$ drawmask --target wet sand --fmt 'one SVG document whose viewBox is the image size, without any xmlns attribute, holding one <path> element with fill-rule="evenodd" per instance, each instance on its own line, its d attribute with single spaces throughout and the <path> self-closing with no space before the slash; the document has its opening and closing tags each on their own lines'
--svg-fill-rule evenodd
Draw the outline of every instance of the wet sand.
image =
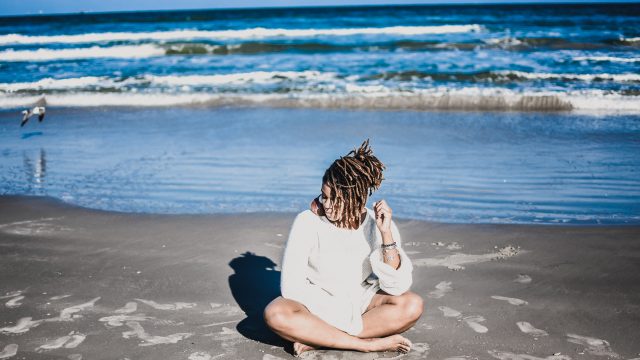
<svg viewBox="0 0 640 360">
<path fill-rule="evenodd" d="M 291 346 L 268 331 L 262 321 L 262 308 L 278 294 L 280 256 L 295 214 L 275 213 L 228 215 L 139 215 L 98 211 L 70 206 L 49 198 L 4 196 L 0 198 L 0 359 L 291 359 Z M 425 297 L 425 312 L 416 326 L 404 334 L 414 343 L 414 350 L 406 355 L 387 353 L 362 354 L 343 351 L 317 351 L 308 353 L 305 358 L 358 359 L 393 358 L 420 359 L 634 359 L 640 355 L 640 227 L 485 225 L 454 225 L 397 219 L 405 249 L 415 263 L 413 291 Z"/>
</svg>

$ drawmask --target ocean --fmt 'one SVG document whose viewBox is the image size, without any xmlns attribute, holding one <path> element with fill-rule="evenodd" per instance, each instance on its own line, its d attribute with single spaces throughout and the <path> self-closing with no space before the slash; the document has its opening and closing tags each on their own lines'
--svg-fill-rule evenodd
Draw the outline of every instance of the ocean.
<svg viewBox="0 0 640 360">
<path fill-rule="evenodd" d="M 43 94 L 53 106 L 161 106 L 190 105 L 213 106 L 258 104 L 293 107 L 416 109 L 600 111 L 640 113 L 640 4 L 541 4 L 537 5 L 392 6 L 274 9 L 173 11 L 10 17 L 0 18 L 0 108 L 15 108 L 31 104 Z"/>
<path fill-rule="evenodd" d="M 374 151 L 387 166 L 384 184 L 371 200 L 387 199 L 397 217 L 455 223 L 640 224 L 640 4 L 528 5 L 454 5 L 174 11 L 7 17 L 0 18 L 0 195 L 45 195 L 94 209 L 154 213 L 224 213 L 303 210 L 319 192 L 322 174 L 332 161 L 370 138 Z M 19 111 L 45 97 L 48 112 L 42 124 L 34 118 L 21 129 Z"/>
</svg>

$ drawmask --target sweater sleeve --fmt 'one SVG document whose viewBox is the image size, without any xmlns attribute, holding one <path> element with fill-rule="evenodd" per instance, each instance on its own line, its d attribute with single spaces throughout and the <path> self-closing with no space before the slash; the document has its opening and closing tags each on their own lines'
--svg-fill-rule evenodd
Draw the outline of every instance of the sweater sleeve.
<svg viewBox="0 0 640 360">
<path fill-rule="evenodd" d="M 321 292 L 324 292 L 321 288 L 311 283 L 307 278 L 308 266 L 308 261 L 316 238 L 315 227 L 312 221 L 311 214 L 306 211 L 299 214 L 294 221 L 286 244 L 282 262 L 281 283 L 281 292 L 283 297 L 289 299 L 297 301 L 309 308 L 313 301 L 314 297 L 322 296 Z"/>
<path fill-rule="evenodd" d="M 412 274 L 413 266 L 411 261 L 401 246 L 401 236 L 395 222 L 392 221 L 391 228 L 393 239 L 397 243 L 397 247 L 400 258 L 400 265 L 397 270 L 383 261 L 383 256 L 381 248 L 377 247 L 369 256 L 373 272 L 378 278 L 381 289 L 391 295 L 400 295 L 409 290 L 412 284 Z"/>
</svg>

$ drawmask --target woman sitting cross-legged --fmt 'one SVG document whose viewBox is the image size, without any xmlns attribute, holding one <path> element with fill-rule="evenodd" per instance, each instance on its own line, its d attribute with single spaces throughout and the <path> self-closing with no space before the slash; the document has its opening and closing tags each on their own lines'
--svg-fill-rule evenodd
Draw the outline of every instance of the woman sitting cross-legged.
<svg viewBox="0 0 640 360">
<path fill-rule="evenodd" d="M 271 302 L 263 313 L 268 326 L 281 337 L 294 343 L 295 354 L 321 347 L 369 352 L 376 351 L 390 351 L 409 352 L 412 342 L 399 334 L 411 328 L 419 319 L 423 311 L 423 298 L 409 290 L 412 283 L 412 263 L 401 247 L 401 238 L 392 216 L 392 210 L 384 200 L 376 202 L 371 210 L 365 207 L 368 198 L 381 184 L 385 167 L 373 154 L 367 140 L 357 149 L 334 161 L 324 174 L 320 196 L 312 202 L 311 209 L 298 214 L 293 223 L 283 256 L 281 284 L 282 295 Z"/>
</svg>

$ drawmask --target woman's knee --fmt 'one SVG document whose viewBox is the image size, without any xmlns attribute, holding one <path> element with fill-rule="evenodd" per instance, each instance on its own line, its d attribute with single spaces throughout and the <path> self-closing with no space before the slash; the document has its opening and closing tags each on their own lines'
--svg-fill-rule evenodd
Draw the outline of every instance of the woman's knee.
<svg viewBox="0 0 640 360">
<path fill-rule="evenodd" d="M 294 309 L 287 302 L 284 298 L 278 297 L 268 304 L 264 311 L 264 314 L 263 314 L 265 322 L 269 327 L 275 330 L 280 330 L 286 327 L 290 322 L 290 316 L 294 313 Z"/>
<path fill-rule="evenodd" d="M 418 320 L 421 316 L 423 312 L 424 308 L 424 302 L 421 296 L 412 292 L 408 292 L 402 295 L 403 299 L 401 303 L 402 307 L 402 311 L 405 318 L 410 322 L 414 322 Z"/>
</svg>

